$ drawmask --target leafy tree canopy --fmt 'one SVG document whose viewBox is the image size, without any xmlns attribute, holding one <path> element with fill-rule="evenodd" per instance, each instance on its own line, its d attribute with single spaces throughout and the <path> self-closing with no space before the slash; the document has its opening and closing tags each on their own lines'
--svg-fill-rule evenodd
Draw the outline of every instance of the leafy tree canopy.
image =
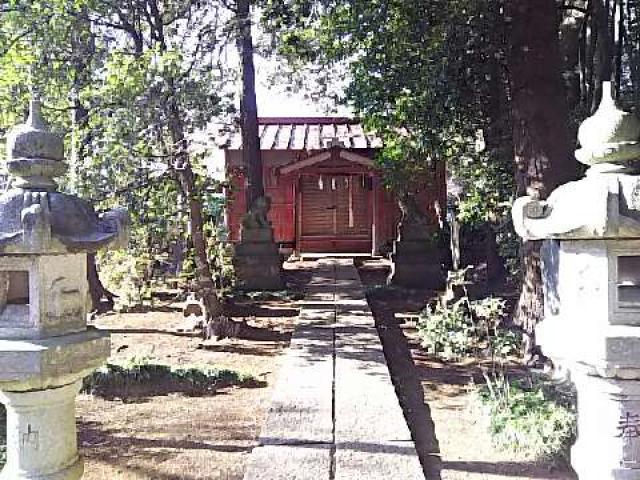
<svg viewBox="0 0 640 480">
<path fill-rule="evenodd" d="M 192 200 L 201 205 L 212 203 L 211 192 L 219 187 L 203 174 L 212 144 L 205 128 L 211 120 L 227 118 L 233 112 L 234 70 L 224 59 L 227 47 L 234 40 L 235 28 L 233 17 L 223 2 L 194 0 L 128 0 L 120 2 L 105 0 L 3 0 L 0 5 L 0 129 L 5 130 L 23 119 L 29 95 L 34 92 L 43 98 L 46 117 L 64 134 L 71 168 L 63 187 L 105 208 L 125 203 L 133 218 L 132 255 L 149 259 L 153 253 L 165 249 L 171 242 L 186 240 L 187 218 L 193 217 Z M 199 139 L 205 148 L 193 148 Z M 204 210 L 205 221 L 213 210 Z"/>
<path fill-rule="evenodd" d="M 290 1 L 272 0 L 265 6 L 264 23 L 280 40 L 279 52 L 289 60 L 293 70 L 299 71 L 310 65 L 332 65 L 340 61 L 348 64 L 349 78 L 345 101 L 351 103 L 370 128 L 382 135 L 386 145 L 379 159 L 389 186 L 400 194 L 410 193 L 420 187 L 424 178 L 430 175 L 435 162 L 446 160 L 465 186 L 461 215 L 472 221 L 489 219 L 505 209 L 511 190 L 508 141 L 506 150 L 503 135 L 508 136 L 502 99 L 504 81 L 501 3 L 484 0 L 462 1 L 451 0 L 383 1 Z"/>
</svg>

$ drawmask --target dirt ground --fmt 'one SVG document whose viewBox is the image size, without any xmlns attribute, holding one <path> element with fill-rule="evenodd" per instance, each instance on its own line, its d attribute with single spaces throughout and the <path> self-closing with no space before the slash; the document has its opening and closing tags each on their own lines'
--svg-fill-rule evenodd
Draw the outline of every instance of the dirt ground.
<svg viewBox="0 0 640 480">
<path fill-rule="evenodd" d="M 175 365 L 206 364 L 252 374 L 267 385 L 260 388 L 231 387 L 217 391 L 215 395 L 196 397 L 174 394 L 126 401 L 109 401 L 81 394 L 78 403 L 78 419 L 80 450 L 85 459 L 85 480 L 179 480 L 214 479 L 235 480 L 242 479 L 245 461 L 253 447 L 266 413 L 272 387 L 279 368 L 279 353 L 288 345 L 297 311 L 294 302 L 285 300 L 260 301 L 252 303 L 245 300 L 234 306 L 235 319 L 245 318 L 253 328 L 253 339 L 238 339 L 207 343 L 206 348 L 201 348 L 201 339 L 195 335 L 176 334 L 173 328 L 181 323 L 181 313 L 173 305 L 151 312 L 106 315 L 96 319 L 96 326 L 111 331 L 113 359 L 129 359 L 133 357 L 147 357 L 153 361 Z M 305 283 L 304 265 L 288 265 L 289 274 L 298 288 Z"/>
<path fill-rule="evenodd" d="M 208 479 L 237 480 L 242 479 L 245 462 L 254 446 L 263 421 L 279 366 L 279 355 L 288 344 L 297 312 L 295 302 L 286 300 L 250 301 L 244 299 L 234 306 L 235 318 L 246 319 L 254 328 L 252 338 L 208 343 L 204 349 L 198 336 L 175 333 L 175 326 L 181 323 L 180 311 L 171 305 L 148 312 L 106 315 L 97 319 L 96 325 L 112 332 L 114 360 L 146 357 L 154 361 L 176 365 L 207 364 L 253 374 L 267 385 L 256 388 L 229 387 L 205 397 L 190 397 L 179 393 L 126 401 L 113 401 L 82 395 L 78 402 L 78 421 L 81 452 L 85 459 L 85 480 L 135 480 L 139 479 L 184 480 Z M 470 408 L 470 383 L 483 381 L 477 364 L 448 364 L 426 355 L 419 345 L 414 326 L 397 323 L 395 313 L 417 313 L 436 292 L 382 289 L 388 269 L 387 262 L 368 260 L 359 265 L 395 384 L 428 480 L 565 480 L 576 479 L 569 469 L 530 463 L 517 456 L 493 448 L 487 430 Z M 287 264 L 288 280 L 301 292 L 309 275 L 310 263 Z"/>
<path fill-rule="evenodd" d="M 383 343 L 386 357 L 422 462 L 426 477 L 430 480 L 546 480 L 557 479 L 568 480 L 576 478 L 569 467 L 553 467 L 549 465 L 531 463 L 514 454 L 498 450 L 492 446 L 490 435 L 471 407 L 471 386 L 473 382 L 483 382 L 481 372 L 476 363 L 444 363 L 426 354 L 420 346 L 415 327 L 410 324 L 399 325 L 395 313 L 417 313 L 436 293 L 428 290 L 414 291 L 372 288 L 384 284 L 388 269 L 386 261 L 365 261 L 358 266 L 363 283 L 368 287 L 369 299 Z"/>
</svg>

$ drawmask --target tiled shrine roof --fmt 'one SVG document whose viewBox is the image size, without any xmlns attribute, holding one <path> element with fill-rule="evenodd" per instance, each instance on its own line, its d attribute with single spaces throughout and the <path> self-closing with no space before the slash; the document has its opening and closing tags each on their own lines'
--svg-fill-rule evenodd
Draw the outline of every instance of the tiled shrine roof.
<svg viewBox="0 0 640 480">
<path fill-rule="evenodd" d="M 260 129 L 261 150 L 318 150 L 333 146 L 339 141 L 343 148 L 354 149 L 376 149 L 382 147 L 382 141 L 379 137 L 365 132 L 361 123 L 354 119 L 343 117 L 264 117 L 259 119 Z M 239 131 L 221 133 L 218 137 L 216 142 L 220 148 L 231 150 L 241 150 L 241 136 Z"/>
</svg>

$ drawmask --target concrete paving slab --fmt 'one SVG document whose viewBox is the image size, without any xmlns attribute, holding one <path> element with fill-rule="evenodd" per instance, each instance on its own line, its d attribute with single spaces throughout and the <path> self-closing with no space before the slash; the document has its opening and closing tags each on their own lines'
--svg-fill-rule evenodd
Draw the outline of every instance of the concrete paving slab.
<svg viewBox="0 0 640 480">
<path fill-rule="evenodd" d="M 380 480 L 384 479 L 423 480 L 424 476 L 387 367 L 381 343 L 357 272 L 351 259 L 327 259 L 320 260 L 319 270 L 313 274 L 307 297 L 300 304 L 301 312 L 275 388 L 267 419 L 259 438 L 261 446 L 253 450 L 244 480 L 276 480 L 280 479 L 319 480 Z"/>
<path fill-rule="evenodd" d="M 244 476 L 244 480 L 329 480 L 331 469 L 332 445 L 322 445 L 276 446 L 268 446 L 258 447 L 253 450 Z"/>
<path fill-rule="evenodd" d="M 370 312 L 366 311 L 359 311 L 345 311 L 341 313 L 339 312 L 336 317 L 336 328 L 363 327 L 369 327 L 375 330 L 374 320 Z"/>
<path fill-rule="evenodd" d="M 364 443 L 360 442 L 337 444 L 335 455 L 335 480 L 424 480 L 425 476 L 416 455 L 413 441 L 407 442 L 390 442 Z"/>
<path fill-rule="evenodd" d="M 335 309 L 321 308 L 306 308 L 300 312 L 297 324 L 297 328 L 303 327 L 307 327 L 310 325 L 332 325 L 335 321 Z"/>
<path fill-rule="evenodd" d="M 282 444 L 333 443 L 333 389 L 334 363 L 333 356 L 334 330 L 326 324 L 314 327 L 306 327 L 298 329 L 293 336 L 290 347 L 284 359 L 273 395 L 264 426 L 258 438 L 261 445 Z"/>
<path fill-rule="evenodd" d="M 366 302 L 363 307 L 361 299 L 364 291 L 338 290 L 336 304 L 337 310 L 335 352 L 336 361 L 335 370 L 335 480 L 360 479 L 375 480 L 379 479 L 398 478 L 405 480 L 424 479 L 424 474 L 390 376 L 373 316 Z M 356 269 L 352 266 L 341 266 L 338 270 Z"/>
<path fill-rule="evenodd" d="M 313 293 L 308 293 L 303 301 L 299 302 L 300 306 L 303 306 L 311 304 L 319 304 L 323 303 L 324 304 L 331 305 L 334 301 L 334 294 L 326 292 L 317 292 Z"/>
<path fill-rule="evenodd" d="M 354 330 L 336 333 L 335 400 L 335 443 L 347 443 L 358 442 L 371 443 L 384 442 L 411 441 L 411 436 L 405 420 L 390 377 L 382 349 L 375 329 Z"/>
</svg>

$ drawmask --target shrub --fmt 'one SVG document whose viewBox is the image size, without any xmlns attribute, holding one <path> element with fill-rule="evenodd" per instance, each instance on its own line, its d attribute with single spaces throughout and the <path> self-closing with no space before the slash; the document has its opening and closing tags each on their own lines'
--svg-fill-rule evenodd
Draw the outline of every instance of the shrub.
<svg viewBox="0 0 640 480">
<path fill-rule="evenodd" d="M 477 336 L 475 326 L 468 312 L 466 297 L 448 306 L 438 304 L 434 307 L 430 306 L 423 312 L 418 323 L 418 329 L 422 345 L 428 352 L 441 355 L 446 358 L 458 358 L 466 355 L 471 351 Z"/>
<path fill-rule="evenodd" d="M 117 251 L 100 252 L 99 257 L 99 272 L 100 278 L 106 288 L 118 296 L 117 301 L 118 309 L 142 304 L 145 297 L 150 297 L 149 283 L 148 281 L 152 260 L 149 255 L 141 255 L 137 256 L 128 251 L 116 250 Z"/>
<path fill-rule="evenodd" d="M 141 397 L 178 392 L 194 395 L 201 395 L 213 393 L 220 388 L 233 385 L 246 386 L 262 386 L 265 382 L 259 382 L 255 377 L 232 370 L 203 365 L 183 366 L 171 366 L 163 364 L 151 363 L 147 357 L 131 359 L 121 363 L 108 363 L 89 376 L 84 379 L 82 392 L 106 398 L 120 398 Z"/>
<path fill-rule="evenodd" d="M 498 328 L 489 338 L 489 348 L 492 356 L 494 357 L 503 358 L 519 354 L 522 348 L 522 336 L 519 332 Z"/>
<path fill-rule="evenodd" d="M 488 382 L 477 390 L 484 415 L 488 421 L 488 427 L 497 448 L 520 453 L 531 460 L 556 462 L 568 460 L 569 447 L 575 438 L 576 422 L 575 397 L 572 392 L 562 391 L 557 384 L 543 380 L 509 380 L 505 375 L 496 375 L 492 378 L 486 377 Z"/>
<path fill-rule="evenodd" d="M 518 352 L 521 341 L 520 337 L 517 333 L 501 328 L 502 322 L 506 314 L 506 303 L 503 299 L 490 297 L 481 300 L 471 301 L 465 296 L 448 306 L 439 303 L 424 310 L 418 323 L 418 329 L 422 345 L 428 352 L 440 355 L 448 359 L 454 359 L 466 356 L 484 347 L 488 347 L 492 357 L 505 357 Z"/>
</svg>

